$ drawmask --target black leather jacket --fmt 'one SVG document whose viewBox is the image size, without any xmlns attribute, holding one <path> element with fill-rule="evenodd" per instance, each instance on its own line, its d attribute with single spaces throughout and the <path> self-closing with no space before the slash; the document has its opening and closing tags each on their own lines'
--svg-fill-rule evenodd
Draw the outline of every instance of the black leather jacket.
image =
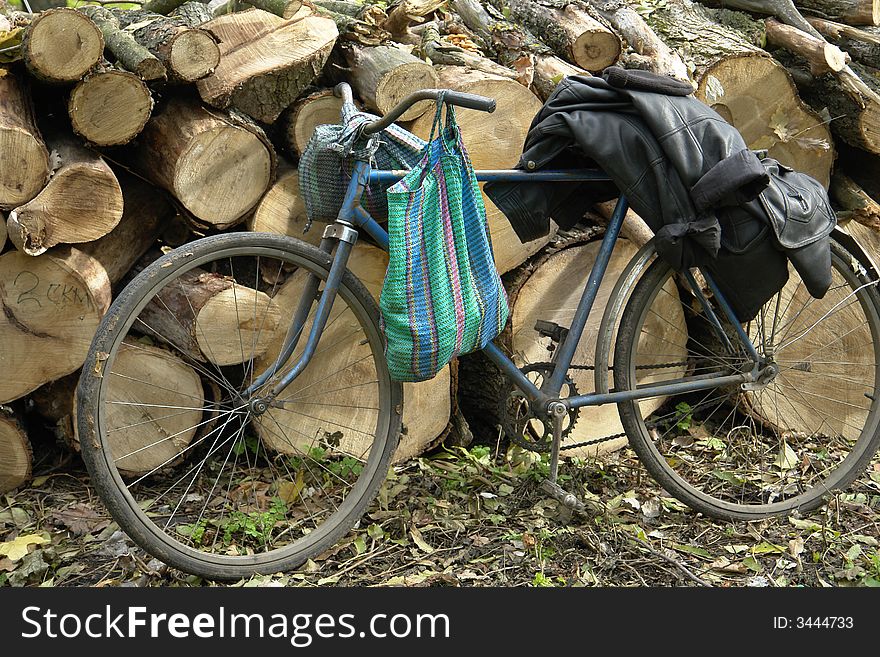
<svg viewBox="0 0 880 657">
<path fill-rule="evenodd" d="M 787 265 L 778 240 L 773 240 L 763 190 L 773 193 L 777 188 L 769 183 L 777 162 L 749 150 L 737 129 L 692 95 L 691 85 L 640 71 L 627 71 L 614 67 L 599 77 L 572 76 L 562 80 L 533 120 L 517 168 L 527 170 L 599 167 L 614 181 L 614 185 L 591 182 L 487 183 L 485 191 L 509 220 L 522 242 L 547 234 L 551 217 L 564 229 L 579 221 L 592 204 L 625 194 L 631 206 L 655 232 L 658 254 L 677 268 L 707 265 L 721 280 L 716 281 L 744 321 L 787 281 Z M 826 216 L 833 216 L 825 198 L 816 200 L 824 212 L 801 245 L 831 231 Z M 764 247 L 746 263 L 743 252 L 760 244 Z M 823 294 L 824 273 L 810 292 Z M 830 280 L 830 254 L 827 265 Z M 749 268 L 744 280 L 743 267 Z"/>
<path fill-rule="evenodd" d="M 624 193 L 634 211 L 657 233 L 658 248 L 662 250 L 664 243 L 686 244 L 678 258 L 680 265 L 699 265 L 718 254 L 720 231 L 719 222 L 711 208 L 723 202 L 732 205 L 755 198 L 768 183 L 768 177 L 756 154 L 748 150 L 739 132 L 710 108 L 693 97 L 691 86 L 682 82 L 677 95 L 612 86 L 604 78 L 573 76 L 563 79 L 532 122 L 518 167 L 528 170 L 599 166 L 615 181 L 615 188 L 589 183 L 487 183 L 486 192 L 508 218 L 522 241 L 529 241 L 547 233 L 551 216 L 562 228 L 575 224 L 592 204 Z"/>
</svg>

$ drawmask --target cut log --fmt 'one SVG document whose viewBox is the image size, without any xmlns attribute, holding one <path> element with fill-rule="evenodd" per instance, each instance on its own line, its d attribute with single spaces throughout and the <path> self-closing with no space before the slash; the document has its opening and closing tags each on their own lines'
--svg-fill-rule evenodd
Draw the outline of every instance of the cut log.
<svg viewBox="0 0 880 657">
<path fill-rule="evenodd" d="M 374 386 L 357 386 L 333 394 L 332 404 L 309 410 L 308 417 L 295 409 L 271 409 L 265 414 L 271 417 L 264 430 L 262 423 L 256 426 L 267 446 L 282 453 L 296 453 L 296 447 L 283 441 L 278 433 L 283 433 L 292 440 L 307 444 L 318 431 L 338 431 L 340 422 L 343 426 L 362 426 L 368 417 L 363 415 L 378 404 Z M 417 455 L 434 444 L 447 428 L 451 411 L 451 388 L 450 367 L 446 366 L 435 378 L 424 382 L 404 384 L 403 429 L 404 435 L 393 460 L 400 461 Z M 310 366 L 285 391 L 285 396 L 295 397 L 297 392 L 316 385 L 327 376 L 327 372 L 334 372 L 369 354 L 369 348 L 352 335 L 351 323 L 343 316 L 337 318 L 335 307 Z M 357 243 L 349 261 L 349 268 L 378 300 L 389 258 L 384 251 L 364 243 Z M 257 372 L 268 367 L 280 348 L 305 279 L 298 271 L 280 287 L 274 299 L 283 312 L 280 326 L 286 328 L 276 334 L 274 344 L 266 353 L 266 358 L 257 363 Z M 359 456 L 364 453 L 363 437 L 351 434 L 345 436 L 339 447 L 344 452 Z M 350 381 L 363 381 L 356 373 L 350 373 Z M 301 353 L 302 343 L 292 358 Z M 332 349 L 322 348 L 322 344 L 333 345 Z M 344 310 L 342 315 L 350 314 L 350 310 Z"/>
<path fill-rule="evenodd" d="M 357 0 L 350 1 L 342 0 L 314 0 L 313 4 L 317 14 L 329 18 L 335 22 L 340 35 L 340 39 L 360 44 L 366 46 L 376 46 L 388 41 L 392 36 L 383 28 L 388 16 L 379 4 L 362 3 Z"/>
<path fill-rule="evenodd" d="M 806 60 L 813 75 L 818 76 L 843 70 L 849 60 L 849 56 L 837 47 L 820 38 L 815 37 L 796 28 L 782 23 L 772 18 L 765 19 L 767 43 L 772 45 L 784 48 Z"/>
<path fill-rule="evenodd" d="M 263 292 L 238 284 L 234 285 L 230 277 L 196 268 L 180 276 L 173 287 L 162 290 L 143 310 L 133 328 L 170 346 L 190 359 L 220 366 L 240 364 L 252 357 L 260 357 L 269 346 L 279 322 L 280 312 L 272 299 Z M 148 255 L 150 262 L 156 258 Z"/>
<path fill-rule="evenodd" d="M 252 10 L 242 15 L 256 13 L 261 20 L 260 36 L 252 40 L 248 36 L 255 27 L 254 17 L 245 18 L 240 31 L 236 29 L 239 14 L 218 17 L 203 26 L 222 39 L 221 33 L 235 40 L 233 46 L 221 50 L 223 57 L 213 73 L 197 82 L 198 91 L 205 102 L 219 108 L 234 107 L 260 121 L 271 123 L 319 76 L 338 36 L 336 24 L 331 20 L 318 16 L 310 16 L 297 20 L 286 21 L 266 12 Z"/>
<path fill-rule="evenodd" d="M 203 409 L 205 402 L 205 393 L 200 379 L 196 371 L 168 350 L 131 341 L 126 341 L 120 346 L 111 372 L 104 374 L 111 377 L 110 389 L 117 400 L 135 399 L 142 405 L 156 404 L 153 408 L 141 405 L 109 404 L 103 421 L 112 452 L 116 457 L 116 464 L 122 474 L 139 475 L 170 462 L 186 448 L 196 435 L 203 418 Z M 172 413 L 166 410 L 169 406 L 190 409 Z"/>
<path fill-rule="evenodd" d="M 506 66 L 525 54 L 551 56 L 552 50 L 525 28 L 502 18 L 491 16 L 478 0 L 451 0 L 450 5 L 468 28 L 480 38 L 493 58 Z M 493 0 L 493 5 L 500 4 Z"/>
<path fill-rule="evenodd" d="M 832 39 L 855 60 L 874 68 L 880 67 L 880 28 L 874 27 L 857 28 L 842 24 L 818 18 L 808 17 L 808 21 L 821 33 L 825 36 Z"/>
<path fill-rule="evenodd" d="M 293 104 L 284 119 L 285 131 L 285 143 L 294 156 L 300 156 L 304 150 L 313 133 L 316 126 L 323 124 L 338 124 L 341 120 L 342 99 L 335 97 L 332 89 L 323 89 L 310 94 L 300 99 Z"/>
<path fill-rule="evenodd" d="M 272 13 L 282 18 L 287 19 L 294 17 L 303 5 L 302 0 L 250 0 L 247 4 L 258 9 Z"/>
<path fill-rule="evenodd" d="M 733 8 L 752 13 L 770 15 L 774 17 L 783 23 L 793 26 L 814 36 L 819 37 L 820 35 L 800 12 L 791 0 L 699 0 L 702 4 L 710 7 Z"/>
<path fill-rule="evenodd" d="M 61 133 L 49 136 L 49 143 L 60 165 L 47 185 L 33 200 L 11 211 L 7 221 L 10 241 L 21 251 L 32 256 L 38 256 L 52 246 L 93 241 L 109 233 L 120 221 L 123 211 L 123 195 L 115 174 L 98 154 L 84 147 L 72 137 Z"/>
<path fill-rule="evenodd" d="M 795 3 L 799 8 L 807 13 L 827 19 L 850 25 L 880 25 L 880 0 L 796 0 Z"/>
<path fill-rule="evenodd" d="M 133 36 L 128 32 L 121 29 L 118 20 L 110 10 L 96 6 L 85 6 L 78 10 L 90 18 L 99 28 L 103 36 L 105 48 L 114 55 L 117 65 L 137 75 L 144 80 L 151 81 L 165 79 L 166 71 L 164 66 L 151 52 L 134 40 Z"/>
<path fill-rule="evenodd" d="M 435 65 L 447 65 L 462 66 L 512 79 L 518 79 L 518 72 L 496 63 L 476 53 L 443 41 L 435 22 L 425 25 L 417 51 L 418 55 Z M 531 79 L 524 85 L 529 86 Z"/>
<path fill-rule="evenodd" d="M 749 148 L 768 151 L 770 156 L 795 169 L 808 174 L 827 186 L 834 157 L 833 142 L 827 125 L 818 114 L 802 102 L 787 71 L 763 50 L 751 44 L 737 32 L 712 21 L 704 8 L 687 0 L 669 0 L 663 8 L 659 8 L 647 17 L 648 24 L 671 46 L 681 52 L 692 68 L 697 97 L 710 106 L 739 130 Z"/>
<path fill-rule="evenodd" d="M 291 236 L 315 245 L 320 243 L 323 227 L 316 224 L 307 232 L 303 232 L 307 224 L 307 215 L 304 200 L 300 194 L 298 170 L 290 166 L 280 168 L 277 180 L 259 202 L 252 216 L 248 219 L 247 226 L 249 230 L 256 232 L 265 232 Z"/>
<path fill-rule="evenodd" d="M 561 80 L 571 75 L 589 75 L 589 73 L 554 56 L 539 56 L 535 56 L 534 74 L 531 89 L 540 99 L 546 101 Z"/>
<path fill-rule="evenodd" d="M 616 62 L 621 52 L 620 38 L 574 3 L 558 8 L 546 6 L 532 0 L 503 0 L 509 8 L 510 19 L 526 27 L 564 59 L 589 71 L 600 71 Z"/>
<path fill-rule="evenodd" d="M 350 45 L 344 50 L 346 59 L 350 67 L 349 80 L 366 107 L 381 114 L 388 112 L 409 94 L 422 89 L 439 87 L 438 78 L 432 66 L 402 50 L 391 46 L 365 47 Z M 408 121 L 420 117 L 433 107 L 432 101 L 422 101 L 413 105 L 399 117 L 399 121 Z"/>
<path fill-rule="evenodd" d="M 11 209 L 32 199 L 46 184 L 50 174 L 49 155 L 34 118 L 33 105 L 29 91 L 22 81 L 6 68 L 0 66 L 0 155 L 4 163 L 0 170 L 0 209 Z"/>
<path fill-rule="evenodd" d="M 142 5 L 142 9 L 151 12 L 161 14 L 169 14 L 186 1 L 184 0 L 150 0 Z"/>
<path fill-rule="evenodd" d="M 687 67 L 678 53 L 666 45 L 650 27 L 638 12 L 630 7 L 611 2 L 606 3 L 592 2 L 597 9 L 608 21 L 636 54 L 627 56 L 626 67 L 649 70 L 661 75 L 667 75 L 683 80 L 689 80 Z"/>
<path fill-rule="evenodd" d="M 118 11 L 113 13 L 120 25 L 128 31 L 137 43 L 144 47 L 163 64 L 170 82 L 193 82 L 206 76 L 216 68 L 220 59 L 220 50 L 213 35 L 206 30 L 192 29 L 212 19 L 212 15 L 205 5 L 198 3 L 188 3 L 174 11 L 172 16 L 168 17 L 143 11 Z"/>
<path fill-rule="evenodd" d="M 814 76 L 801 66 L 802 62 L 794 62 L 788 69 L 797 84 L 802 98 L 817 110 L 827 112 L 833 133 L 846 143 L 876 154 L 880 152 L 880 83 L 861 65 L 853 62 L 837 75 Z"/>
<path fill-rule="evenodd" d="M 143 80 L 133 73 L 121 70 L 105 69 L 85 78 L 74 87 L 68 102 L 68 112 L 74 132 L 87 141 L 100 147 L 123 145 L 129 142 L 140 133 L 149 119 L 153 108 L 153 101 L 149 90 Z"/>
<path fill-rule="evenodd" d="M 474 110 L 457 109 L 457 116 L 463 139 L 475 169 L 499 169 L 513 167 L 520 157 L 527 132 L 533 118 L 541 108 L 542 103 L 531 91 L 512 80 L 479 71 L 470 70 L 463 67 L 436 66 L 438 87 L 485 96 L 496 99 L 496 110 L 491 114 Z M 422 116 L 410 125 L 410 130 L 425 140 L 429 137 L 434 116 L 433 112 Z"/>
<path fill-rule="evenodd" d="M 104 47 L 104 41 L 100 30 L 86 15 L 72 9 L 60 8 L 45 11 L 33 18 L 25 30 L 22 42 L 22 57 L 30 73 L 40 81 L 60 84 L 76 82 L 101 61 Z"/>
<path fill-rule="evenodd" d="M 444 4 L 445 0 L 401 0 L 390 9 L 383 27 L 390 35 L 393 40 L 400 43 L 416 44 L 420 42 L 420 37 L 409 30 L 410 26 L 424 22 L 424 17 L 432 13 Z"/>
<path fill-rule="evenodd" d="M 0 414 L 0 494 L 14 490 L 30 481 L 32 472 L 32 452 L 31 445 L 24 427 L 12 411 L 8 409 L 1 409 Z"/>
<path fill-rule="evenodd" d="M 880 232 L 880 204 L 872 198 L 856 183 L 852 179 L 840 172 L 836 172 L 833 177 L 829 191 L 836 202 L 847 213 L 845 217 Z"/>
<path fill-rule="evenodd" d="M 228 228 L 244 220 L 268 188 L 274 177 L 275 159 L 274 152 L 264 134 L 255 126 L 236 120 L 228 114 L 209 111 L 193 100 L 176 95 L 146 126 L 131 156 L 132 164 L 139 173 L 171 193 L 197 222 L 211 228 Z"/>
<path fill-rule="evenodd" d="M 0 300 L 4 313 L 0 321 L 0 342 L 5 346 L 0 352 L 0 369 L 7 373 L 0 384 L 0 404 L 16 399 L 44 384 L 74 371 L 82 365 L 100 320 L 110 305 L 112 284 L 123 276 L 154 241 L 160 230 L 162 220 L 173 213 L 171 206 L 152 188 L 136 179 L 120 176 L 124 195 L 124 215 L 118 226 L 103 238 L 77 247 L 57 247 L 37 257 L 28 256 L 18 251 L 12 251 L 0 256 Z"/>
</svg>

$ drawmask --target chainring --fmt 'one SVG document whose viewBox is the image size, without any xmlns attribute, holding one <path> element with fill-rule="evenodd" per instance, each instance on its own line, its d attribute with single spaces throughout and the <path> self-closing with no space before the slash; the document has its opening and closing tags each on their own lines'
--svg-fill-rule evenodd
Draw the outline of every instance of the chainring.
<svg viewBox="0 0 880 657">
<path fill-rule="evenodd" d="M 508 382 L 501 396 L 498 413 L 503 431 L 512 442 L 531 451 L 546 452 L 552 448 L 553 433 L 550 420 L 534 413 L 529 401 L 513 382 Z M 547 362 L 537 362 L 520 368 L 521 372 L 539 388 L 545 379 L 552 374 L 555 364 Z M 566 438 L 574 427 L 579 416 L 579 409 L 570 407 L 567 418 L 563 421 L 562 440 Z M 563 382 L 561 399 L 578 395 L 577 389 L 571 378 L 566 377 Z"/>
</svg>

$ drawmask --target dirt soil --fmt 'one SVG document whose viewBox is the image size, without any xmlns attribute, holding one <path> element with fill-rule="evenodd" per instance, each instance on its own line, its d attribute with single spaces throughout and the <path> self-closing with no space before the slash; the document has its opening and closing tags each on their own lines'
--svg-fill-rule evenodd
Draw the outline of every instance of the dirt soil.
<svg viewBox="0 0 880 657">
<path fill-rule="evenodd" d="M 396 466 L 360 524 L 333 548 L 295 571 L 237 582 L 232 586 L 375 586 L 550 587 L 583 586 L 627 587 L 662 586 L 773 587 L 880 586 L 880 456 L 846 493 L 835 496 L 824 508 L 806 517 L 793 516 L 750 523 L 718 522 L 691 511 L 654 484 L 629 448 L 592 461 L 567 460 L 561 467 L 562 484 L 598 504 L 599 510 L 587 517 L 569 515 L 537 486 L 549 466 L 530 452 L 479 447 L 443 449 Z M 48 440 L 34 449 L 40 456 L 31 486 L 0 497 L 0 556 L 0 586 L 207 586 L 216 584 L 165 566 L 128 540 L 108 515 L 92 489 L 80 458 Z"/>
</svg>

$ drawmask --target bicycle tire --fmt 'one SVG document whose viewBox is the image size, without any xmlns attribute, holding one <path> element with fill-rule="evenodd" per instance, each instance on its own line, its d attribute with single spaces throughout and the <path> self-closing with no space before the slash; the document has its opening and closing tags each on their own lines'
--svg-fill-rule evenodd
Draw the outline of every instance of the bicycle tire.
<svg viewBox="0 0 880 657">
<path fill-rule="evenodd" d="M 211 579 L 226 580 L 291 570 L 336 544 L 358 521 L 384 481 L 400 436 L 402 403 L 402 385 L 391 381 L 385 363 L 377 303 L 356 277 L 346 269 L 312 362 L 281 395 L 286 404 L 258 413 L 239 395 L 276 357 L 308 275 L 315 275 L 324 284 L 332 262 L 331 256 L 296 239 L 260 233 L 233 233 L 198 239 L 165 255 L 144 269 L 118 295 L 96 332 L 77 389 L 77 422 L 83 456 L 94 487 L 119 526 L 148 553 L 181 570 Z M 231 292 L 235 313 L 216 326 L 201 326 L 197 294 L 207 286 L 221 289 L 228 310 Z M 157 356 L 194 370 L 205 394 L 170 377 L 159 381 L 143 363 Z M 267 389 L 295 364 L 305 339 L 300 340 L 291 360 L 257 392 Z M 195 357 L 171 319 L 187 329 L 200 350 Z M 345 411 L 345 419 L 339 419 L 335 407 L 346 407 L 355 398 L 376 403 Z M 352 362 L 342 369 L 317 369 L 344 358 Z M 171 302 L 184 294 L 192 316 Z M 163 305 L 170 330 L 157 331 Z M 315 299 L 310 299 L 309 321 L 314 320 Z M 236 344 L 241 347 L 241 362 L 232 356 Z M 182 436 L 190 441 L 182 448 L 175 444 Z M 188 427 L 183 433 L 175 430 L 185 419 Z M 309 335 L 308 320 L 299 333 Z M 126 446 L 137 438 L 140 449 Z"/>
<path fill-rule="evenodd" d="M 779 366 L 779 373 L 761 389 L 719 388 L 668 397 L 659 409 L 642 414 L 639 401 L 619 402 L 618 409 L 631 446 L 648 472 L 668 493 L 698 512 L 724 520 L 751 520 L 817 509 L 836 491 L 844 490 L 862 473 L 880 446 L 878 387 L 880 379 L 880 294 L 862 266 L 842 245 L 832 241 L 832 287 L 822 300 L 810 297 L 792 266 L 788 284 L 744 327 L 760 354 Z M 625 391 L 647 382 L 665 383 L 662 366 L 669 372 L 669 362 L 683 363 L 668 380 L 686 379 L 703 374 L 730 374 L 742 369 L 748 359 L 742 350 L 731 352 L 720 340 L 707 341 L 708 318 L 693 296 L 679 283 L 682 312 L 687 318 L 686 354 L 640 351 L 640 338 L 669 330 L 670 323 L 650 308 L 677 279 L 669 266 L 657 258 L 636 285 L 622 315 L 615 350 L 614 379 L 616 390 Z M 735 337 L 735 328 L 722 320 L 726 334 Z M 662 349 L 674 353 L 671 340 Z"/>
</svg>

